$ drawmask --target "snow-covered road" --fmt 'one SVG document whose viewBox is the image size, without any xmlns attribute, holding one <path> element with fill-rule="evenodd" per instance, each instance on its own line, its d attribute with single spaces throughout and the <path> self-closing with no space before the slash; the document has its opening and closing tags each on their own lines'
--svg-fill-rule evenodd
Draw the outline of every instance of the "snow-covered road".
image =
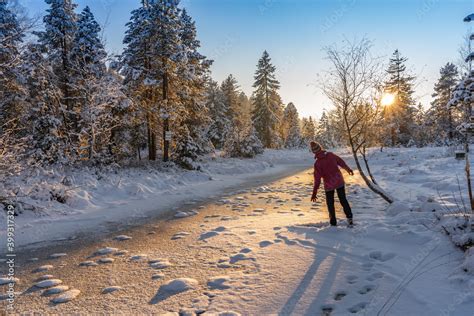
<svg viewBox="0 0 474 316">
<path fill-rule="evenodd" d="M 433 212 L 412 212 L 397 204 L 386 211 L 387 205 L 362 185 L 359 175 L 349 178 L 348 195 L 354 211 L 356 226 L 350 230 L 342 220 L 337 228 L 328 227 L 326 209 L 322 198 L 315 205 L 309 202 L 313 173 L 308 170 L 261 186 L 247 188 L 212 201 L 190 203 L 180 211 L 188 214 L 197 211 L 195 216 L 154 220 L 141 226 L 108 236 L 92 242 L 76 243 L 72 246 L 57 245 L 22 253 L 17 261 L 23 263 L 17 272 L 18 283 L 14 289 L 20 293 L 15 302 L 16 312 L 69 313 L 144 314 L 180 313 L 184 315 L 205 314 L 214 315 L 231 311 L 245 315 L 464 315 L 471 315 L 474 308 L 474 280 L 458 268 L 464 256 L 440 231 Z M 48 294 L 45 289 L 34 285 L 42 279 L 56 280 L 42 286 L 59 285 L 57 292 L 65 291 L 72 299 L 67 303 L 55 304 L 50 301 L 63 294 Z"/>
</svg>

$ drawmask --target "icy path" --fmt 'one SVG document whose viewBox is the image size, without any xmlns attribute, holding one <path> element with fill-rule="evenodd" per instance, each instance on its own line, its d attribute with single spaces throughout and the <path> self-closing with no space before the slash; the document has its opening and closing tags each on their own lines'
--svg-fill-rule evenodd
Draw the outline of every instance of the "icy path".
<svg viewBox="0 0 474 316">
<path fill-rule="evenodd" d="M 151 222 L 92 243 L 77 244 L 73 247 L 55 246 L 25 254 L 17 260 L 25 263 L 17 276 L 19 280 L 15 290 L 22 293 L 16 300 L 16 312 L 71 313 L 110 313 L 137 314 L 150 313 L 215 314 L 232 311 L 245 315 L 448 315 L 471 315 L 474 308 L 473 281 L 458 269 L 463 256 L 436 228 L 433 212 L 414 212 L 392 209 L 385 213 L 386 205 L 361 185 L 359 176 L 351 177 L 348 189 L 357 224 L 353 229 L 346 228 L 342 220 L 338 228 L 328 227 L 324 199 L 313 205 L 309 202 L 312 180 L 311 171 L 307 171 L 262 186 L 243 190 L 212 202 L 190 204 L 179 211 L 192 216 Z M 54 299 L 61 295 L 72 298 L 67 303 L 53 303 Z M 48 286 L 54 293 L 46 293 Z M 38 261 L 27 261 L 36 256 Z"/>
</svg>

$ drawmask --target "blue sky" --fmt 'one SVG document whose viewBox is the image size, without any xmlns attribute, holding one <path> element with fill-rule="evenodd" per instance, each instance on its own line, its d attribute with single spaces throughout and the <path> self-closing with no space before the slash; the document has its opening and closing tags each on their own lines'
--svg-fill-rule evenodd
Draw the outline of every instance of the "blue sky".
<svg viewBox="0 0 474 316">
<path fill-rule="evenodd" d="M 252 90 L 253 76 L 258 59 L 266 48 L 278 70 L 277 76 L 281 83 L 281 93 L 284 103 L 293 102 L 303 116 L 319 116 L 324 108 L 330 109 L 331 105 L 318 88 L 317 76 L 329 68 L 322 47 L 341 41 L 345 36 L 349 39 L 367 37 L 373 41 L 373 54 L 387 60 L 397 47 L 409 60 L 408 65 L 414 74 L 419 76 L 417 87 L 417 96 L 424 105 L 428 106 L 434 82 L 438 79 L 439 68 L 449 61 L 456 62 L 459 58 L 458 49 L 471 26 L 462 21 L 463 17 L 474 12 L 474 0 L 181 0 L 182 4 L 196 20 L 203 53 L 214 60 L 212 71 L 214 79 L 221 81 L 230 73 L 236 77 L 243 91 L 250 95 Z M 75 0 L 81 10 L 86 5 L 90 6 L 98 21 L 103 25 L 107 49 L 113 53 L 120 53 L 126 24 L 130 17 L 130 12 L 140 4 L 140 0 Z M 43 0 L 19 0 L 29 11 L 31 15 L 43 14 L 47 6 Z"/>
</svg>

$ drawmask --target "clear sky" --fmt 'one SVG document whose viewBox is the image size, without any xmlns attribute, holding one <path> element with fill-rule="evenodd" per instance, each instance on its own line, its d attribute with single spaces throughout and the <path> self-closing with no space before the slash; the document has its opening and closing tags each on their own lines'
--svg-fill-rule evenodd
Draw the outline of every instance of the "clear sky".
<svg viewBox="0 0 474 316">
<path fill-rule="evenodd" d="M 429 106 L 433 85 L 438 77 L 440 67 L 449 61 L 457 62 L 459 58 L 458 49 L 471 26 L 462 21 L 465 16 L 474 12 L 474 0 L 182 0 L 181 4 L 186 8 L 196 21 L 203 54 L 215 60 L 211 71 L 215 80 L 222 81 L 230 72 L 236 77 L 243 91 L 250 96 L 257 61 L 266 48 L 278 70 L 277 78 L 281 83 L 280 93 L 285 103 L 294 102 L 302 116 L 319 116 L 324 108 L 329 109 L 331 105 L 319 90 L 317 75 L 328 69 L 323 47 L 341 41 L 345 36 L 349 39 L 367 37 L 374 42 L 373 53 L 377 56 L 384 56 L 386 61 L 397 47 L 405 57 L 409 58 L 408 65 L 414 74 L 419 76 L 416 95 L 425 106 Z M 105 26 L 104 31 L 107 49 L 112 53 L 120 53 L 126 24 L 130 17 L 130 12 L 140 5 L 140 0 L 75 0 L 81 10 L 86 4 L 90 6 L 100 24 Z M 43 0 L 19 0 L 29 11 L 31 15 L 43 14 L 47 6 Z"/>
</svg>

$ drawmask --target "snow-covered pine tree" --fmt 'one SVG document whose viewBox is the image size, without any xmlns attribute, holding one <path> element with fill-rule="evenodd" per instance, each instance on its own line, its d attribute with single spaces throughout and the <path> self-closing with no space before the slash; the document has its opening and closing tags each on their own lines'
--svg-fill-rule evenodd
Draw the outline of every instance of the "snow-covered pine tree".
<svg viewBox="0 0 474 316">
<path fill-rule="evenodd" d="M 110 127 L 116 123 L 110 112 L 110 106 L 105 106 L 103 100 L 109 98 L 109 89 L 112 77 L 105 78 L 106 69 L 105 60 L 107 55 L 99 37 L 101 29 L 87 5 L 77 18 L 76 30 L 71 49 L 70 60 L 73 75 L 70 81 L 71 85 L 76 96 L 74 108 L 75 112 L 79 114 L 77 127 L 78 127 L 79 140 L 77 152 L 80 159 L 84 159 L 106 161 L 110 161 L 111 156 L 105 159 L 104 155 L 107 151 L 102 148 L 108 144 L 100 144 L 106 139 L 101 135 L 109 133 Z"/>
<path fill-rule="evenodd" d="M 38 36 L 39 42 L 44 48 L 47 53 L 49 63 L 52 65 L 57 78 L 55 82 L 50 82 L 51 85 L 55 85 L 60 88 L 61 92 L 60 100 L 67 110 L 64 124 L 68 130 L 77 133 L 79 120 L 74 109 L 74 89 L 71 84 L 71 78 L 73 77 L 72 66 L 70 62 L 70 56 L 72 48 L 72 43 L 75 36 L 77 16 L 74 11 L 76 5 L 70 0 L 44 0 L 48 5 L 47 14 L 43 17 L 44 31 L 34 33 Z M 72 135 L 72 141 L 78 140 Z"/>
<path fill-rule="evenodd" d="M 388 133 L 390 133 L 391 145 L 394 146 L 398 144 L 407 145 L 412 137 L 411 133 L 414 122 L 413 121 L 413 116 L 415 101 L 413 97 L 414 90 L 413 89 L 415 77 L 408 74 L 405 63 L 408 59 L 402 56 L 398 50 L 395 50 L 389 62 L 389 66 L 386 72 L 389 77 L 384 86 L 384 90 L 395 95 L 395 101 L 389 108 L 385 109 L 386 120 L 389 124 Z"/>
<path fill-rule="evenodd" d="M 19 95 L 23 95 L 21 81 L 21 76 L 18 69 L 20 62 L 20 46 L 23 42 L 24 34 L 14 13 L 8 7 L 7 0 L 1 0 L 0 3 L 0 120 L 2 123 L 0 126 L 0 134 L 6 122 L 11 127 L 16 125 L 14 121 L 20 116 L 21 108 Z"/>
<path fill-rule="evenodd" d="M 229 121 L 230 121 L 232 125 L 239 125 L 240 118 L 239 115 L 240 111 L 239 94 L 239 87 L 236 79 L 235 79 L 231 73 L 221 84 L 221 88 L 224 98 L 225 107 L 227 110 L 227 117 Z"/>
<path fill-rule="evenodd" d="M 306 145 L 310 144 L 308 143 L 315 140 L 316 132 L 316 126 L 314 121 L 312 117 L 311 116 L 308 118 L 303 118 L 302 121 L 302 139 L 305 145 Z"/>
<path fill-rule="evenodd" d="M 208 131 L 208 136 L 215 148 L 220 149 L 224 146 L 225 139 L 231 125 L 230 121 L 227 115 L 228 112 L 227 105 L 224 99 L 224 95 L 222 91 L 216 82 L 209 78 L 206 84 L 207 89 L 206 96 L 206 106 L 208 110 L 210 115 L 211 121 Z"/>
<path fill-rule="evenodd" d="M 191 137 L 195 142 L 193 148 L 197 146 L 199 155 L 212 151 L 213 147 L 210 143 L 208 137 L 208 129 L 210 122 L 209 113 L 205 103 L 205 86 L 209 72 L 209 67 L 213 63 L 199 52 L 200 43 L 197 37 L 197 32 L 195 23 L 184 8 L 180 16 L 180 39 L 183 51 L 183 55 L 182 61 L 178 63 L 178 78 L 180 87 L 178 90 L 178 96 L 183 107 L 179 116 L 182 124 L 186 125 Z M 189 144 L 189 139 L 185 141 Z M 182 147 L 183 143 L 178 146 Z"/>
<path fill-rule="evenodd" d="M 296 108 L 293 103 L 289 103 L 285 109 L 282 122 L 283 122 L 282 126 L 284 135 L 285 143 L 285 148 L 296 148 L 302 146 L 302 142 L 300 122 L 298 113 Z"/>
<path fill-rule="evenodd" d="M 156 153 L 156 137 L 158 125 L 158 121 L 156 105 L 155 88 L 148 83 L 157 81 L 153 79 L 152 70 L 152 65 L 151 61 L 153 57 L 152 43 L 153 27 L 151 20 L 150 6 L 148 1 L 142 1 L 142 6 L 132 11 L 130 21 L 126 24 L 127 28 L 123 42 L 125 44 L 125 48 L 121 56 L 121 73 L 124 78 L 123 83 L 127 94 L 133 101 L 135 107 L 131 119 L 131 123 L 133 127 L 133 138 L 132 142 L 136 147 L 137 156 L 141 160 L 141 148 L 148 148 L 148 158 L 153 160 Z"/>
<path fill-rule="evenodd" d="M 255 81 L 253 87 L 255 88 L 253 100 L 253 104 L 254 108 L 252 114 L 252 121 L 259 137 L 265 147 L 270 148 L 279 146 L 275 142 L 275 135 L 278 135 L 277 129 L 279 122 L 279 115 L 281 115 L 281 100 L 278 94 L 278 90 L 280 86 L 279 82 L 276 80 L 275 75 L 276 68 L 271 64 L 271 60 L 267 51 L 264 52 L 257 65 L 257 70 L 254 77 Z"/>
<path fill-rule="evenodd" d="M 182 167 L 190 170 L 199 169 L 199 167 L 196 162 L 201 150 L 196 143 L 195 140 L 191 137 L 189 129 L 186 125 L 182 125 L 176 140 L 176 146 L 173 155 L 174 160 Z"/>
<path fill-rule="evenodd" d="M 436 138 L 435 141 L 445 144 L 454 140 L 455 134 L 455 128 L 458 124 L 456 117 L 455 109 L 446 107 L 451 97 L 452 92 L 457 85 L 459 74 L 456 66 L 452 63 L 448 63 L 440 69 L 440 77 L 435 84 L 432 96 L 434 99 L 431 104 L 431 107 L 428 112 L 428 119 L 432 126 L 433 130 L 433 134 Z"/>
<path fill-rule="evenodd" d="M 318 122 L 315 134 L 316 139 L 325 147 L 327 148 L 332 147 L 334 147 L 334 136 L 331 130 L 329 118 L 327 112 L 324 110 Z"/>
<path fill-rule="evenodd" d="M 40 165 L 57 163 L 62 164 L 66 164 L 70 162 L 69 147 L 65 133 L 66 129 L 64 123 L 66 112 L 61 103 L 62 92 L 59 87 L 51 83 L 60 80 L 52 70 L 53 66 L 49 59 L 43 57 L 43 47 L 35 44 L 30 44 L 25 51 L 23 70 L 26 74 L 26 83 L 28 91 L 28 96 L 29 108 L 25 118 L 28 125 L 30 140 L 28 151 L 28 155 L 29 163 L 33 165 L 38 164 Z"/>
<path fill-rule="evenodd" d="M 249 126 L 244 130 L 238 130 L 237 128 L 233 128 L 228 134 L 224 147 L 224 155 L 228 157 L 243 158 L 252 158 L 259 154 L 262 154 L 264 151 L 263 145 L 257 135 L 255 130 L 253 126 Z"/>
<path fill-rule="evenodd" d="M 26 92 L 22 81 L 22 77 L 19 66 L 21 61 L 20 54 L 20 47 L 23 41 L 24 33 L 15 14 L 8 8 L 8 1 L 4 0 L 0 0 L 0 173 L 11 173 L 18 169 L 25 144 L 23 140 L 25 133 L 24 127 L 27 126 L 21 120 L 27 107 L 25 106 L 24 101 Z"/>
</svg>

